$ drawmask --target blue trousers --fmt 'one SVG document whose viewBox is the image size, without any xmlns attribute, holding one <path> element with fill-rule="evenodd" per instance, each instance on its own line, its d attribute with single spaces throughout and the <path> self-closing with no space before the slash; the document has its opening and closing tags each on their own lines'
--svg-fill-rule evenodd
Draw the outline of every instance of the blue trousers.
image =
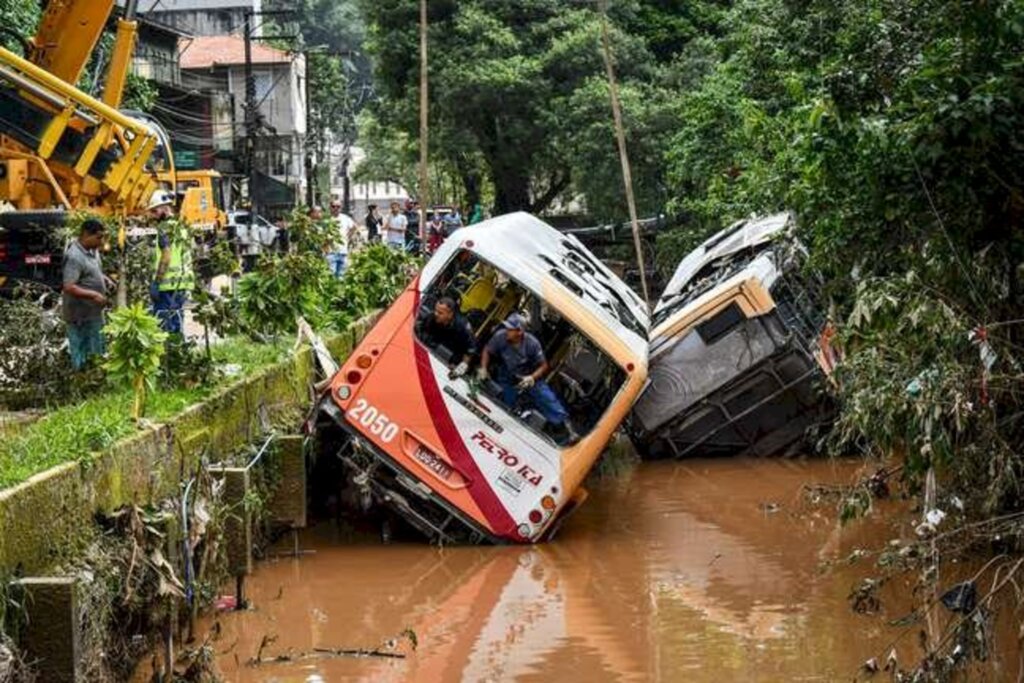
<svg viewBox="0 0 1024 683">
<path fill-rule="evenodd" d="M 343 275 L 347 267 L 347 253 L 336 252 L 332 252 L 325 255 L 331 272 L 335 278 L 341 278 Z"/>
<path fill-rule="evenodd" d="M 501 383 L 503 400 L 509 407 L 514 407 L 520 394 L 525 395 L 531 406 L 537 409 L 549 424 L 560 425 L 566 422 L 568 414 L 558 397 L 550 386 L 543 380 L 538 380 L 531 389 L 523 390 L 518 389 L 515 383 L 502 378 Z"/>
<path fill-rule="evenodd" d="M 104 324 L 103 320 L 96 320 L 75 324 L 68 323 L 66 328 L 72 364 L 75 370 L 80 370 L 91 356 L 102 356 L 105 352 L 105 341 L 102 331 Z"/>
<path fill-rule="evenodd" d="M 161 329 L 171 334 L 182 334 L 184 315 L 184 306 L 188 299 L 188 292 L 183 290 L 177 291 L 160 291 L 153 302 L 153 312 L 159 320 Z"/>
</svg>

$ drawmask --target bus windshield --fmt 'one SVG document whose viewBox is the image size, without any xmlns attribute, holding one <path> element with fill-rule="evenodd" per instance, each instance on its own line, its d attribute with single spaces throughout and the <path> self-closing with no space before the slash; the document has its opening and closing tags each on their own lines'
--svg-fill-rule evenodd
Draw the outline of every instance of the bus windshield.
<svg viewBox="0 0 1024 683">
<path fill-rule="evenodd" d="M 474 385 L 473 390 L 485 394 L 523 425 L 555 444 L 564 444 L 566 432 L 584 437 L 594 428 L 626 381 L 626 373 L 609 356 L 551 306 L 499 268 L 464 249 L 456 254 L 423 295 L 416 325 L 416 338 L 452 368 L 465 361 L 473 368 L 468 376 Z M 515 358 L 516 354 L 503 353 L 509 341 L 503 322 L 515 313 L 523 323 L 524 339 L 512 346 L 517 349 L 540 349 L 542 361 L 547 363 L 549 370 L 534 387 L 520 387 L 523 374 L 536 370 L 537 354 L 523 353 L 523 364 L 516 368 L 507 368 L 508 358 Z M 442 312 L 454 305 L 455 324 L 468 327 L 469 338 L 455 339 L 450 335 L 436 334 L 439 302 Z M 485 347 L 490 349 L 487 381 L 476 383 L 475 370 Z"/>
</svg>

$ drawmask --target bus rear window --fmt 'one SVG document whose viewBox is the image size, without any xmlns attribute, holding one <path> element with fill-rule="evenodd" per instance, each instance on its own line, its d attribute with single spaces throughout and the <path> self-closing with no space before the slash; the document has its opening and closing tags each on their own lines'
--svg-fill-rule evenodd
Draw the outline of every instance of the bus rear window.
<svg viewBox="0 0 1024 683">
<path fill-rule="evenodd" d="M 571 432 L 583 438 L 594 428 L 626 381 L 625 372 L 602 350 L 551 306 L 497 267 L 466 251 L 459 251 L 424 294 L 416 323 L 417 339 L 453 368 L 465 360 L 470 367 L 467 377 L 473 390 L 488 396 L 522 424 L 556 443 L 564 443 Z M 531 370 L 531 359 L 525 351 L 534 345 L 530 338 L 536 341 L 549 368 L 536 388 L 519 388 L 522 372 Z M 504 352 L 510 341 L 502 321 L 517 313 L 523 321 L 524 339 L 512 343 L 513 352 Z M 455 334 L 441 322 L 452 305 L 456 316 L 454 324 L 468 327 L 468 336 Z M 477 382 L 476 375 L 484 348 L 490 348 L 489 380 Z M 518 368 L 508 368 L 506 360 L 525 356 Z"/>
</svg>

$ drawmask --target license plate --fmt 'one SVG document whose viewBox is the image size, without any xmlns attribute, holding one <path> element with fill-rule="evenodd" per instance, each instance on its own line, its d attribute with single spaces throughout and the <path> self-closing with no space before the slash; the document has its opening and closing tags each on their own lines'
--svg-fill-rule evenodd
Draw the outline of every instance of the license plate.
<svg viewBox="0 0 1024 683">
<path fill-rule="evenodd" d="M 499 477 L 499 482 L 509 489 L 514 495 L 518 495 L 522 491 L 522 487 L 525 480 L 522 476 L 515 471 L 507 468 Z"/>
<path fill-rule="evenodd" d="M 25 255 L 24 260 L 26 265 L 47 265 L 51 264 L 51 254 L 37 254 L 35 255 Z"/>
<path fill-rule="evenodd" d="M 415 451 L 415 458 L 428 469 L 443 479 L 449 480 L 453 473 L 452 467 L 438 456 L 427 449 L 420 446 Z"/>
</svg>

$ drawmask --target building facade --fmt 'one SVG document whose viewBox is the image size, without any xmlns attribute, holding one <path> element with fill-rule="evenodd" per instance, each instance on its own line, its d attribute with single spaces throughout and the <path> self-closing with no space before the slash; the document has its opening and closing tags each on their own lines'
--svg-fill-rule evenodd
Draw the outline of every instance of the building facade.
<svg viewBox="0 0 1024 683">
<path fill-rule="evenodd" d="M 305 89 L 305 60 L 302 55 L 285 52 L 253 40 L 251 47 L 252 72 L 256 103 L 253 131 L 246 124 L 246 84 L 245 45 L 242 37 L 233 35 L 199 36 L 181 41 L 182 87 L 189 91 L 221 95 L 212 110 L 196 117 L 209 125 L 217 148 L 233 146 L 232 168 L 219 168 L 228 173 L 245 172 L 250 138 L 254 144 L 254 166 L 261 178 L 260 194 L 269 193 L 269 204 L 280 208 L 286 201 L 293 206 L 304 194 L 306 181 L 304 147 L 307 125 Z"/>
<path fill-rule="evenodd" d="M 262 10 L 262 0 L 139 0 L 139 11 L 154 20 L 188 34 L 199 36 L 207 36 L 239 33 L 242 29 L 246 11 L 258 13 Z M 254 35 L 261 35 L 259 26 L 254 26 Z"/>
</svg>

